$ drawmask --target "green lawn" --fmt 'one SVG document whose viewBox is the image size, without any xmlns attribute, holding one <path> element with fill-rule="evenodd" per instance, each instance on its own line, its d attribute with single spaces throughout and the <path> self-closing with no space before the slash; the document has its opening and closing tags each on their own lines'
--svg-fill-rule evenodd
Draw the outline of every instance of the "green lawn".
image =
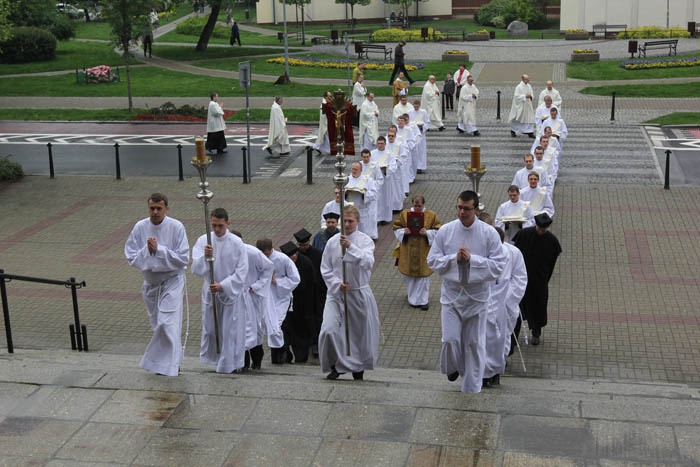
<svg viewBox="0 0 700 467">
<path fill-rule="evenodd" d="M 36 73 L 77 69 L 81 69 L 101 65 L 115 66 L 124 64 L 123 57 L 116 53 L 111 45 L 107 43 L 95 42 L 83 42 L 71 40 L 58 42 L 56 57 L 54 60 L 21 64 L 3 64 L 0 68 L 0 75 L 16 74 L 23 73 Z"/>
<path fill-rule="evenodd" d="M 137 97 L 164 97 L 173 96 L 206 98 L 212 90 L 217 90 L 222 96 L 243 95 L 243 90 L 239 88 L 238 80 L 177 72 L 145 66 L 132 68 L 132 96 Z M 111 84 L 76 84 L 75 73 L 53 76 L 5 78 L 1 81 L 0 95 L 11 96 L 67 96 L 90 97 L 127 97 L 125 69 L 120 68 L 122 82 Z M 267 97 L 276 95 L 293 96 L 321 96 L 328 86 L 297 83 L 281 86 L 265 82 L 253 81 L 249 95 Z M 390 91 L 389 86 L 385 87 Z"/>
<path fill-rule="evenodd" d="M 644 123 L 650 123 L 664 125 L 700 125 L 700 112 L 677 112 L 679 113 L 674 113 L 663 116 L 650 120 Z"/>
<path fill-rule="evenodd" d="M 624 70 L 620 65 L 624 60 L 606 60 L 597 62 L 569 62 L 567 65 L 567 76 L 570 78 L 588 80 L 618 80 L 641 79 L 654 79 L 676 77 L 695 77 L 700 76 L 700 66 L 690 67 L 681 67 L 662 69 L 634 70 Z M 667 58 L 667 56 L 653 57 L 641 60 L 654 61 L 660 58 Z M 686 54 L 684 55 L 679 55 L 678 58 L 699 56 L 696 54 Z"/>
<path fill-rule="evenodd" d="M 240 32 L 242 45 L 246 46 L 251 45 L 276 46 L 283 46 L 282 42 L 278 40 L 276 35 L 267 35 L 241 30 Z M 199 36 L 188 35 L 180 34 L 174 31 L 172 31 L 156 38 L 154 44 L 156 45 L 160 42 L 186 43 L 195 44 L 198 42 Z M 229 44 L 229 38 L 220 38 L 210 37 L 209 44 Z M 300 41 L 290 37 L 287 43 L 296 47 L 301 46 Z M 310 39 L 307 39 L 307 45 L 310 46 Z"/>
<path fill-rule="evenodd" d="M 580 93 L 595 95 L 611 96 L 612 92 L 616 92 L 616 97 L 656 98 L 695 98 L 700 97 L 700 85 L 697 83 L 682 83 L 680 84 L 666 84 L 662 86 L 658 84 L 600 86 L 598 87 L 590 87 L 582 89 Z"/>
<path fill-rule="evenodd" d="M 235 63 L 240 62 L 239 58 L 258 55 L 266 55 L 279 53 L 279 48 L 273 48 L 229 47 L 208 47 L 206 51 L 202 52 L 196 51 L 194 44 L 186 46 L 168 46 L 155 44 L 154 49 L 154 54 L 165 59 L 180 61 L 211 60 L 217 60 L 229 58 L 236 58 Z M 289 51 L 296 51 L 296 48 Z M 232 69 L 223 67 L 222 69 Z"/>
</svg>

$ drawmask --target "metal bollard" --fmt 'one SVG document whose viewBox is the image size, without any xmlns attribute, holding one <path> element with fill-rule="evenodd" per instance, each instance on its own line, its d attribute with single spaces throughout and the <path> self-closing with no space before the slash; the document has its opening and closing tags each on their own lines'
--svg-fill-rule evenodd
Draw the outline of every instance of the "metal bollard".
<svg viewBox="0 0 700 467">
<path fill-rule="evenodd" d="M 52 151 L 52 143 L 49 142 L 48 144 L 47 142 L 49 160 L 50 178 L 50 179 L 54 179 L 55 178 L 54 167 Z"/>
<path fill-rule="evenodd" d="M 115 143 L 114 145 L 115 151 L 116 172 L 116 179 L 121 181 L 120 155 L 119 157 L 119 143 Z"/>
<path fill-rule="evenodd" d="M 243 169 L 243 181 L 244 185 L 249 183 L 248 174 L 247 159 L 246 155 L 247 151 L 247 147 L 243 145 L 242 149 Z"/>
<path fill-rule="evenodd" d="M 501 92 L 499 89 L 497 92 L 497 114 L 496 118 L 497 120 L 501 120 L 501 108 L 500 110 L 501 104 Z"/>
<path fill-rule="evenodd" d="M 445 119 L 445 115 L 446 109 L 445 110 L 446 104 L 446 96 L 444 92 L 440 94 L 442 95 L 442 97 L 441 101 L 442 111 L 442 117 L 443 121 Z"/>
<path fill-rule="evenodd" d="M 611 112 L 611 116 L 610 120 L 613 121 L 615 120 L 615 105 L 616 93 L 614 90 L 612 93 L 612 101 Z"/>
<path fill-rule="evenodd" d="M 307 184 L 313 184 L 312 162 L 312 157 L 313 149 L 310 145 L 306 147 L 307 165 Z"/>
<path fill-rule="evenodd" d="M 177 147 L 178 153 L 178 163 L 179 177 L 179 181 L 184 181 L 183 169 L 182 156 L 182 145 L 178 143 Z"/>
<path fill-rule="evenodd" d="M 664 189 L 669 191 L 670 187 L 670 155 L 672 151 L 670 150 L 666 150 L 665 153 L 666 153 L 665 174 Z"/>
<path fill-rule="evenodd" d="M 14 353 L 14 349 L 11 328 L 9 310 L 6 287 L 5 283 L 6 281 L 5 277 L 0 277 L 0 293 L 2 304 L 6 338 L 8 353 Z M 4 273 L 4 269 L 0 269 L 0 274 Z"/>
</svg>

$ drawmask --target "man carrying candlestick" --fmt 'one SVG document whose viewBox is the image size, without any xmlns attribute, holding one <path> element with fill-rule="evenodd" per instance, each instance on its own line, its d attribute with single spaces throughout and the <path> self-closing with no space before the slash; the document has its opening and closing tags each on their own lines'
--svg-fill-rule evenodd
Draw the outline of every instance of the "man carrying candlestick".
<svg viewBox="0 0 700 467">
<path fill-rule="evenodd" d="M 221 207 L 211 212 L 211 228 L 214 234 L 209 245 L 206 234 L 199 237 L 193 248 L 192 259 L 192 273 L 205 279 L 202 289 L 202 330 L 200 354 L 200 361 L 205 364 L 216 365 L 216 373 L 229 373 L 244 367 L 246 319 L 245 307 L 239 296 L 243 293 L 248 270 L 248 260 L 244 245 L 241 239 L 227 230 L 230 223 L 227 211 Z M 220 353 L 217 353 L 214 320 L 213 300 L 217 302 L 215 309 L 220 330 Z M 210 264 L 212 257 L 214 268 L 214 283 L 210 282 Z"/>
</svg>

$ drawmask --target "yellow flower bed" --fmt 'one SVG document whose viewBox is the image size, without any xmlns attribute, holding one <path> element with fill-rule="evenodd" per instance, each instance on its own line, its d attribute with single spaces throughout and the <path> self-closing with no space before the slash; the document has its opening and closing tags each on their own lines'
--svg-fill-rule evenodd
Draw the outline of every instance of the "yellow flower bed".
<svg viewBox="0 0 700 467">
<path fill-rule="evenodd" d="M 377 42 L 392 42 L 402 40 L 409 42 L 414 41 L 422 41 L 421 30 L 419 29 L 407 30 L 396 28 L 389 28 L 375 31 L 372 35 L 372 41 Z M 428 36 L 438 40 L 444 37 L 439 31 L 435 32 L 433 28 L 429 26 L 428 31 Z"/>
<path fill-rule="evenodd" d="M 628 29 L 624 32 L 620 32 L 617 36 L 617 39 L 656 39 L 679 38 L 686 38 L 690 37 L 690 33 L 685 29 L 678 27 L 663 28 L 655 26 L 645 26 L 647 27 L 632 28 Z"/>
<path fill-rule="evenodd" d="M 575 54 L 594 53 L 598 53 L 598 50 L 592 49 L 574 49 L 573 52 Z"/>
<path fill-rule="evenodd" d="M 289 57 L 289 65 L 292 66 L 315 67 L 322 68 L 343 69 L 347 68 L 348 62 L 341 60 L 326 59 L 318 60 L 308 58 L 293 58 Z M 374 63 L 363 61 L 367 70 L 393 70 L 393 64 Z M 284 64 L 285 62 L 284 57 L 275 57 L 266 60 L 267 63 L 276 64 Z M 407 71 L 414 71 L 420 69 L 421 67 L 415 65 L 405 64 Z M 359 63 L 356 61 L 350 61 L 350 66 L 354 67 Z"/>
<path fill-rule="evenodd" d="M 569 33 L 586 33 L 588 32 L 584 29 L 568 29 L 564 32 Z"/>
<path fill-rule="evenodd" d="M 448 50 L 444 52 L 443 53 L 443 54 L 448 55 L 467 55 L 468 53 L 468 51 L 460 50 Z"/>
</svg>

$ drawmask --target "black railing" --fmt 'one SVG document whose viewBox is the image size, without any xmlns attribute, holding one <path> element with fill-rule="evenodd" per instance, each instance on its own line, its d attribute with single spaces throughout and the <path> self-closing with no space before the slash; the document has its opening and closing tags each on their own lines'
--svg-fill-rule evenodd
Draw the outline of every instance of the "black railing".
<svg viewBox="0 0 700 467">
<path fill-rule="evenodd" d="M 0 269 L 0 296 L 1 294 L 6 336 L 8 349 L 8 353 L 14 353 L 13 343 L 11 330 L 8 299 L 7 296 L 6 283 L 14 280 L 64 286 L 71 289 L 74 318 L 74 324 L 69 325 L 70 338 L 72 350 L 88 351 L 88 343 L 86 326 L 80 324 L 79 311 L 77 297 L 77 289 L 87 286 L 85 281 L 78 282 L 72 277 L 66 281 L 55 280 L 9 274 Z"/>
</svg>

